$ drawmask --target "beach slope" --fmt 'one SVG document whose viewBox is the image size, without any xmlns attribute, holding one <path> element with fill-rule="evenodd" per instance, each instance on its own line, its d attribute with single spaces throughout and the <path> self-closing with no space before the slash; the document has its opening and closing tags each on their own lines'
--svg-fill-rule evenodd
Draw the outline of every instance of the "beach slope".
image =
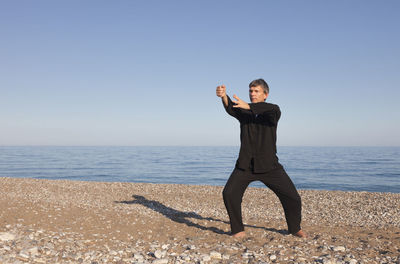
<svg viewBox="0 0 400 264">
<path fill-rule="evenodd" d="M 229 236 L 229 224 L 222 198 L 222 186 L 198 186 L 171 184 L 125 183 L 95 182 L 10 178 L 0 178 L 0 263 L 214 263 L 400 263 L 400 193 L 382 193 L 300 190 L 303 207 L 302 228 L 310 235 L 307 240 L 288 235 L 283 211 L 277 198 L 268 188 L 248 188 L 243 199 L 243 215 L 247 236 L 243 239 L 235 239 Z"/>
</svg>

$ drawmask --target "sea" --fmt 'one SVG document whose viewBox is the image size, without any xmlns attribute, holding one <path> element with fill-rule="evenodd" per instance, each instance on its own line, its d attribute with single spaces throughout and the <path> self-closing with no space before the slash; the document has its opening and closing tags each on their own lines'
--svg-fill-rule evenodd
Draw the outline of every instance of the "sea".
<svg viewBox="0 0 400 264">
<path fill-rule="evenodd" d="M 134 182 L 197 185 L 205 185 L 224 186 L 234 167 L 239 150 L 238 146 L 128 146 L 0 146 L 0 177 L 27 178 L 61 180 L 95 181 L 106 182 Z M 278 154 L 279 160 L 298 189 L 355 191 L 400 193 L 400 147 L 300 147 L 278 146 Z M 260 182 L 252 182 L 250 187 L 267 188 Z"/>
</svg>

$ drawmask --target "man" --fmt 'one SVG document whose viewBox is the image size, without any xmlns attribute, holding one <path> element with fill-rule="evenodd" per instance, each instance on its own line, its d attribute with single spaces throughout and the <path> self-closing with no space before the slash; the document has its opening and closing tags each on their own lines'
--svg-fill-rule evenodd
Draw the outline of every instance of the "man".
<svg viewBox="0 0 400 264">
<path fill-rule="evenodd" d="M 275 193 L 280 200 L 284 210 L 289 233 L 299 237 L 307 237 L 300 227 L 301 217 L 301 199 L 294 185 L 282 166 L 278 161 L 276 154 L 276 134 L 277 124 L 281 114 L 279 106 L 265 102 L 269 94 L 269 88 L 267 83 L 262 79 L 253 80 L 249 85 L 249 96 L 251 101 L 250 105 L 233 94 L 235 101 L 233 101 L 227 96 L 225 85 L 218 86 L 216 90 L 216 95 L 221 98 L 226 111 L 230 115 L 236 118 L 240 123 L 241 135 L 240 133 L 241 145 L 239 155 L 235 168 L 225 186 L 223 192 L 223 198 L 230 219 L 231 233 L 234 237 L 244 237 L 245 235 L 242 219 L 241 206 L 243 194 L 250 183 L 257 180 L 261 181 Z"/>
</svg>

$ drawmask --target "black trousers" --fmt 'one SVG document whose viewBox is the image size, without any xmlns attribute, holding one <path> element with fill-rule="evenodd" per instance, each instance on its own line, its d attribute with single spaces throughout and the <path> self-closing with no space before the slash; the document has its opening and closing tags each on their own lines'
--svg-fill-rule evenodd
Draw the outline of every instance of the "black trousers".
<svg viewBox="0 0 400 264">
<path fill-rule="evenodd" d="M 245 191 L 249 184 L 253 181 L 261 181 L 277 195 L 283 207 L 285 215 L 289 233 L 294 234 L 300 230 L 301 214 L 301 199 L 293 183 L 282 166 L 267 173 L 253 173 L 251 169 L 245 170 L 235 168 L 225 186 L 223 192 L 223 198 L 230 219 L 231 233 L 233 234 L 244 231 L 241 208 L 242 198 Z"/>
</svg>

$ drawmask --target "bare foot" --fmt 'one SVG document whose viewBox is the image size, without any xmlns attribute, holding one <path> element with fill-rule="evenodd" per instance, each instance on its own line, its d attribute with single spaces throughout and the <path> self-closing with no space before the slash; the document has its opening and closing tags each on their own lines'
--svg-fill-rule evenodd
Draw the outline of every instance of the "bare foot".
<svg viewBox="0 0 400 264">
<path fill-rule="evenodd" d="M 301 230 L 296 233 L 292 235 L 302 238 L 307 238 L 307 234 Z"/>
<path fill-rule="evenodd" d="M 246 235 L 244 231 L 243 231 L 236 233 L 232 235 L 232 237 L 237 238 L 244 238 Z"/>
</svg>

